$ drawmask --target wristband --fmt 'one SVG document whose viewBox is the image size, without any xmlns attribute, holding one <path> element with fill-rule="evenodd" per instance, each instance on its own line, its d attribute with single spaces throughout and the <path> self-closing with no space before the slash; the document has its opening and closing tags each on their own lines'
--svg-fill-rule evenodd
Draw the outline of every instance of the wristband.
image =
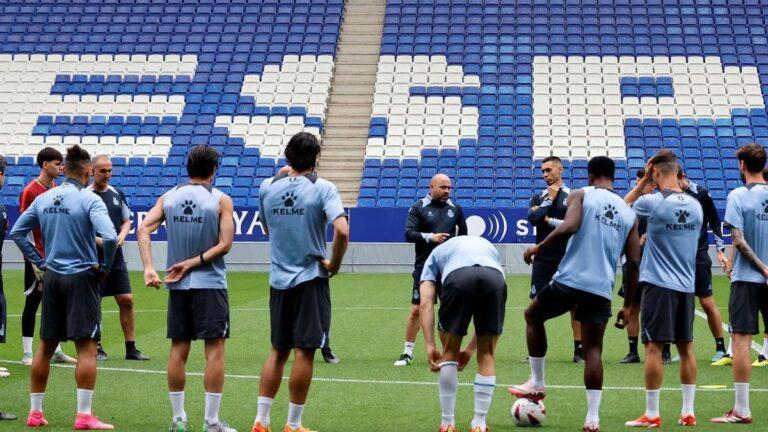
<svg viewBox="0 0 768 432">
<path fill-rule="evenodd" d="M 207 264 L 204 258 L 204 253 L 201 253 L 199 257 L 201 265 L 205 265 Z"/>
</svg>

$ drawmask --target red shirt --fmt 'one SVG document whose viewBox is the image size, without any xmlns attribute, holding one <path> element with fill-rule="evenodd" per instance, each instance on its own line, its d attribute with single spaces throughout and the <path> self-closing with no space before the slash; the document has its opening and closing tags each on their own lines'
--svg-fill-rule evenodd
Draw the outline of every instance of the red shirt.
<svg viewBox="0 0 768 432">
<path fill-rule="evenodd" d="M 50 189 L 35 179 L 30 182 L 24 189 L 19 199 L 19 212 L 23 213 L 26 209 L 30 207 L 33 202 L 37 197 Z M 41 228 L 39 227 L 33 229 L 32 234 L 33 232 L 34 243 L 36 248 L 42 257 L 45 257 Z M 56 186 L 53 182 L 51 187 Z"/>
</svg>

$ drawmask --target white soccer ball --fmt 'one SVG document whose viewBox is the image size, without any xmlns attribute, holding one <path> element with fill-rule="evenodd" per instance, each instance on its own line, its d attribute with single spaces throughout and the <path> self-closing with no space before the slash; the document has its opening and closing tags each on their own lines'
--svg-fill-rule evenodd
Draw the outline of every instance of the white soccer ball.
<svg viewBox="0 0 768 432">
<path fill-rule="evenodd" d="M 540 426 L 544 421 L 546 417 L 546 410 L 543 402 L 524 398 L 520 398 L 514 402 L 511 408 L 511 414 L 517 426 L 525 427 L 532 426 Z"/>
</svg>

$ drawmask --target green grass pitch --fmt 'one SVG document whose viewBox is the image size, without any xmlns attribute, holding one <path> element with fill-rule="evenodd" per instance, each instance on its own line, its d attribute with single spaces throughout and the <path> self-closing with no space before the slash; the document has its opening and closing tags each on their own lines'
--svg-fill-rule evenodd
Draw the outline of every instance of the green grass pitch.
<svg viewBox="0 0 768 432">
<path fill-rule="evenodd" d="M 304 419 L 306 425 L 321 432 L 382 430 L 436 431 L 440 416 L 435 375 L 427 371 L 423 343 L 419 338 L 413 365 L 398 369 L 391 365 L 402 349 L 403 329 L 410 297 L 411 275 L 369 274 L 341 274 L 331 282 L 333 306 L 332 346 L 342 360 L 339 365 L 327 365 L 318 359 Z M 167 431 L 171 414 L 164 372 L 169 344 L 166 338 L 166 292 L 142 287 L 139 273 L 133 273 L 138 346 L 153 359 L 142 363 L 125 361 L 122 335 L 113 299 L 104 301 L 104 345 L 111 358 L 100 367 L 94 402 L 95 413 L 125 431 Z M 227 345 L 227 371 L 221 418 L 241 431 L 249 431 L 255 415 L 259 372 L 269 348 L 268 282 L 266 274 L 234 273 L 229 274 L 232 336 Z M 546 430 L 580 430 L 586 409 L 581 366 L 571 363 L 572 343 L 568 319 L 563 317 L 548 323 L 549 347 L 546 369 L 548 384 L 552 386 L 546 401 L 548 416 Z M 510 276 L 505 331 L 499 343 L 497 362 L 498 385 L 488 421 L 493 431 L 507 431 L 515 429 L 508 411 L 512 402 L 505 385 L 524 381 L 529 373 L 528 365 L 519 362 L 525 353 L 523 309 L 528 303 L 528 276 Z M 607 431 L 624 429 L 623 422 L 641 415 L 644 409 L 642 365 L 617 365 L 627 351 L 626 334 L 609 326 L 605 343 L 605 387 L 601 416 L 602 428 Z M 28 369 L 21 366 L 20 319 L 22 304 L 21 271 L 6 271 L 5 290 L 9 305 L 8 343 L 0 346 L 0 365 L 8 368 L 13 376 L 0 380 L 0 409 L 18 414 L 21 420 L 0 423 L 0 431 L 22 430 L 28 407 Z M 696 401 L 699 430 L 716 430 L 707 420 L 731 408 L 733 398 L 731 369 L 708 366 L 715 346 L 704 319 L 696 318 L 695 329 L 700 385 L 725 385 L 727 389 L 698 391 Z M 44 406 L 50 431 L 71 430 L 76 406 L 73 369 L 53 367 Z M 188 364 L 187 407 L 192 431 L 200 429 L 203 417 L 202 346 L 196 342 Z M 755 422 L 751 427 L 733 426 L 740 430 L 768 430 L 768 369 L 756 369 L 753 374 L 751 399 Z M 661 400 L 663 420 L 667 429 L 675 428 L 681 401 L 676 364 L 667 368 Z M 472 414 L 472 383 L 475 365 L 474 360 L 461 376 L 456 416 L 459 430 L 468 430 Z M 287 380 L 278 394 L 271 418 L 276 430 L 282 430 L 287 410 Z M 727 317 L 728 281 L 718 276 L 715 281 L 716 300 Z M 73 355 L 75 349 L 70 342 L 64 350 Z"/>
</svg>

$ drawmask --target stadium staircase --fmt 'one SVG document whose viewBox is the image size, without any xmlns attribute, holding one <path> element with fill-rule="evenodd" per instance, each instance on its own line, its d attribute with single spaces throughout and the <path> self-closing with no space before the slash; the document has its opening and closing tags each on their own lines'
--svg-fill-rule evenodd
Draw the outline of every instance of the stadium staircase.
<svg viewBox="0 0 768 432">
<path fill-rule="evenodd" d="M 320 175 L 336 184 L 340 191 L 345 205 L 356 205 L 358 198 L 369 128 L 380 48 L 386 0 L 346 0 L 343 21 L 341 29 L 323 139 L 323 152 L 318 171 Z"/>
</svg>

